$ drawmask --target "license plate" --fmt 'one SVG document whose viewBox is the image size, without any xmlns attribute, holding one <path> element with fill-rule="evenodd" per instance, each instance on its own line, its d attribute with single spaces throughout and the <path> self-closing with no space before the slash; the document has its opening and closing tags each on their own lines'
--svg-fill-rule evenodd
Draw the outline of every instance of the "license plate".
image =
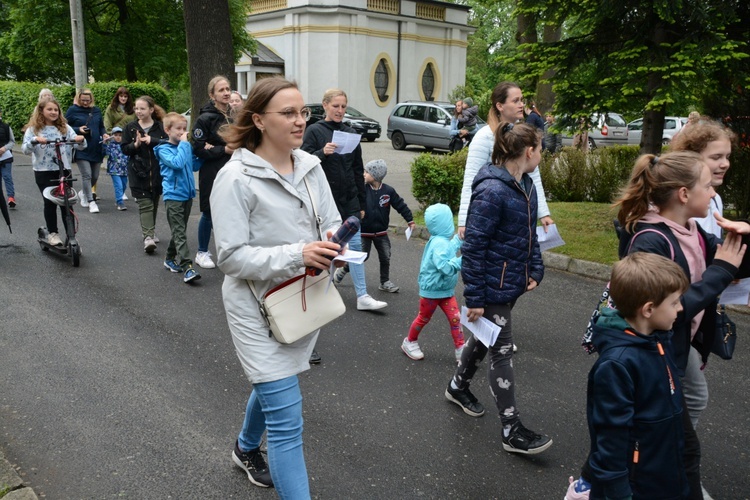
<svg viewBox="0 0 750 500">
<path fill-rule="evenodd" d="M 369 128 L 368 133 L 377 133 L 377 129 L 370 129 Z"/>
</svg>

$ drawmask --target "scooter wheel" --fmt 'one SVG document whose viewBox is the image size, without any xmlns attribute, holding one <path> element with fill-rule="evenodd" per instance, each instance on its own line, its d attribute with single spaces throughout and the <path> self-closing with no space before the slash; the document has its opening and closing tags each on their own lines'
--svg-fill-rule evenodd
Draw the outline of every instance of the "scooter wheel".
<svg viewBox="0 0 750 500">
<path fill-rule="evenodd" d="M 73 267 L 79 267 L 80 263 L 80 258 L 81 254 L 80 247 L 77 245 L 69 245 L 69 253 L 71 254 L 72 258 Z"/>
<path fill-rule="evenodd" d="M 49 252 L 49 248 L 47 246 L 40 242 L 39 244 L 42 251 L 47 252 Z"/>
</svg>

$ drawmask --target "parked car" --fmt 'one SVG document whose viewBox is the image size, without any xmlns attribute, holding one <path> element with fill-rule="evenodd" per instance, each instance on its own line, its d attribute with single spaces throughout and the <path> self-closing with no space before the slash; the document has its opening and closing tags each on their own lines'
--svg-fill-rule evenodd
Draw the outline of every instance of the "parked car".
<svg viewBox="0 0 750 500">
<path fill-rule="evenodd" d="M 433 149 L 450 150 L 451 138 L 449 134 L 452 115 L 456 105 L 448 102 L 424 101 L 407 101 L 396 105 L 388 118 L 387 136 L 391 141 L 394 149 L 402 150 L 408 145 L 418 145 L 423 146 L 429 151 Z M 477 121 L 477 130 L 487 124 L 478 116 Z"/>
<path fill-rule="evenodd" d="M 662 135 L 662 144 L 665 145 L 670 143 L 672 139 L 682 128 L 688 121 L 688 117 L 679 117 L 669 116 L 664 118 L 664 125 Z M 643 119 L 641 118 L 628 123 L 628 144 L 640 144 L 642 135 L 643 123 Z"/>
<path fill-rule="evenodd" d="M 366 116 L 351 106 L 347 106 L 344 118 L 343 123 L 351 127 L 366 140 L 372 142 L 381 136 L 381 125 L 375 120 Z M 308 126 L 320 120 L 325 119 L 325 111 L 321 103 L 306 104 L 306 106 L 311 109 L 311 115 L 307 124 Z"/>
<path fill-rule="evenodd" d="M 610 145 L 623 145 L 628 143 L 628 129 L 627 124 L 620 114 L 612 112 L 594 113 L 591 118 L 592 124 L 588 134 L 589 147 L 592 149 L 598 147 Z M 563 146 L 571 146 L 573 142 L 573 136 L 571 130 L 566 130 L 563 134 Z"/>
</svg>

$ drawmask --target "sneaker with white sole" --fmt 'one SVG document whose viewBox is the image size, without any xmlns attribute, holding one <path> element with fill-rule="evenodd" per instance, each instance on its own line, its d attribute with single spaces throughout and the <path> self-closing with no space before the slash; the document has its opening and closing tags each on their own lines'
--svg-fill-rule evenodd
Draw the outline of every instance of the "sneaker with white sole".
<svg viewBox="0 0 750 500">
<path fill-rule="evenodd" d="M 357 310 L 378 310 L 386 307 L 388 303 L 376 300 L 369 295 L 370 294 L 366 294 L 357 298 Z"/>
<path fill-rule="evenodd" d="M 589 500 L 591 485 L 581 477 L 576 481 L 571 475 L 569 478 L 569 485 L 564 500 Z"/>
<path fill-rule="evenodd" d="M 78 193 L 81 205 L 81 206 L 85 208 L 89 206 L 89 203 L 83 191 L 84 190 L 82 190 Z"/>
<path fill-rule="evenodd" d="M 402 343 L 401 348 L 404 353 L 410 358 L 414 360 L 420 360 L 424 358 L 424 355 L 419 346 L 417 341 L 412 342 L 408 341 L 408 337 L 405 337 Z"/>
<path fill-rule="evenodd" d="M 99 213 L 100 211 L 96 202 L 95 201 L 91 201 L 89 204 L 89 212 L 92 213 Z"/>
<path fill-rule="evenodd" d="M 61 246 L 64 244 L 63 243 L 57 232 L 52 232 L 48 234 L 47 240 L 48 244 L 55 246 Z"/>
<path fill-rule="evenodd" d="M 147 236 L 144 240 L 144 251 L 149 254 L 152 254 L 156 249 L 156 243 L 155 243 L 153 238 Z"/>
<path fill-rule="evenodd" d="M 379 285 L 379 290 L 388 292 L 390 293 L 394 293 L 399 291 L 399 287 L 389 280 Z"/>
<path fill-rule="evenodd" d="M 127 195 L 123 193 L 122 198 L 123 202 L 124 201 L 129 199 Z"/>
<path fill-rule="evenodd" d="M 485 412 L 484 407 L 467 387 L 463 389 L 452 389 L 450 382 L 444 394 L 447 400 L 456 404 L 468 415 L 475 417 L 481 417 Z"/>
<path fill-rule="evenodd" d="M 177 262 L 173 259 L 166 259 L 164 262 L 164 267 L 168 270 L 173 273 L 180 273 L 183 271 L 182 270 L 181 266 L 177 264 Z"/>
<path fill-rule="evenodd" d="M 531 454 L 535 454 L 543 452 L 552 445 L 552 439 L 547 436 L 536 433 L 524 427 L 520 421 L 518 421 L 510 427 L 507 437 L 505 434 L 505 429 L 503 429 L 503 436 L 502 440 L 504 450 L 512 453 Z"/>
<path fill-rule="evenodd" d="M 274 487 L 269 468 L 259 448 L 245 452 L 241 451 L 236 441 L 232 454 L 232 458 L 235 464 L 246 472 L 249 480 L 257 486 L 265 488 Z"/>
<path fill-rule="evenodd" d="M 160 240 L 156 234 L 154 234 L 153 239 L 154 243 L 160 243 Z"/>
<path fill-rule="evenodd" d="M 211 252 L 202 252 L 198 251 L 196 255 L 195 262 L 199 267 L 206 269 L 212 269 L 217 267 L 211 258 Z"/>
<path fill-rule="evenodd" d="M 345 267 L 340 267 L 342 268 L 339 268 L 335 271 L 333 279 L 333 283 L 337 285 L 340 284 L 348 272 L 347 272 Z"/>
</svg>

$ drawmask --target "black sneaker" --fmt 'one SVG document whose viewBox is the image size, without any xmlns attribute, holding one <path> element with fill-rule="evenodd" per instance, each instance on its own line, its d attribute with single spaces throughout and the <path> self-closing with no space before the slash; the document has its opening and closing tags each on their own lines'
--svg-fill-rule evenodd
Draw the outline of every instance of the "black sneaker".
<svg viewBox="0 0 750 500">
<path fill-rule="evenodd" d="M 242 453 L 236 441 L 235 446 L 232 454 L 232 458 L 235 464 L 246 472 L 250 481 L 257 486 L 265 488 L 273 487 L 273 483 L 268 466 L 259 448 Z"/>
<path fill-rule="evenodd" d="M 320 364 L 322 360 L 321 356 L 318 354 L 316 350 L 313 350 L 313 351 L 310 357 L 309 362 L 311 364 Z"/>
<path fill-rule="evenodd" d="M 512 453 L 531 454 L 537 454 L 543 452 L 552 445 L 552 439 L 547 436 L 538 434 L 526 428 L 518 421 L 512 426 L 508 436 L 506 438 L 503 434 L 503 446 L 504 450 Z"/>
<path fill-rule="evenodd" d="M 450 401 L 460 406 L 465 413 L 473 417 L 480 417 L 486 412 L 483 406 L 471 392 L 468 387 L 464 389 L 452 389 L 450 383 L 445 392 L 445 397 Z"/>
</svg>

